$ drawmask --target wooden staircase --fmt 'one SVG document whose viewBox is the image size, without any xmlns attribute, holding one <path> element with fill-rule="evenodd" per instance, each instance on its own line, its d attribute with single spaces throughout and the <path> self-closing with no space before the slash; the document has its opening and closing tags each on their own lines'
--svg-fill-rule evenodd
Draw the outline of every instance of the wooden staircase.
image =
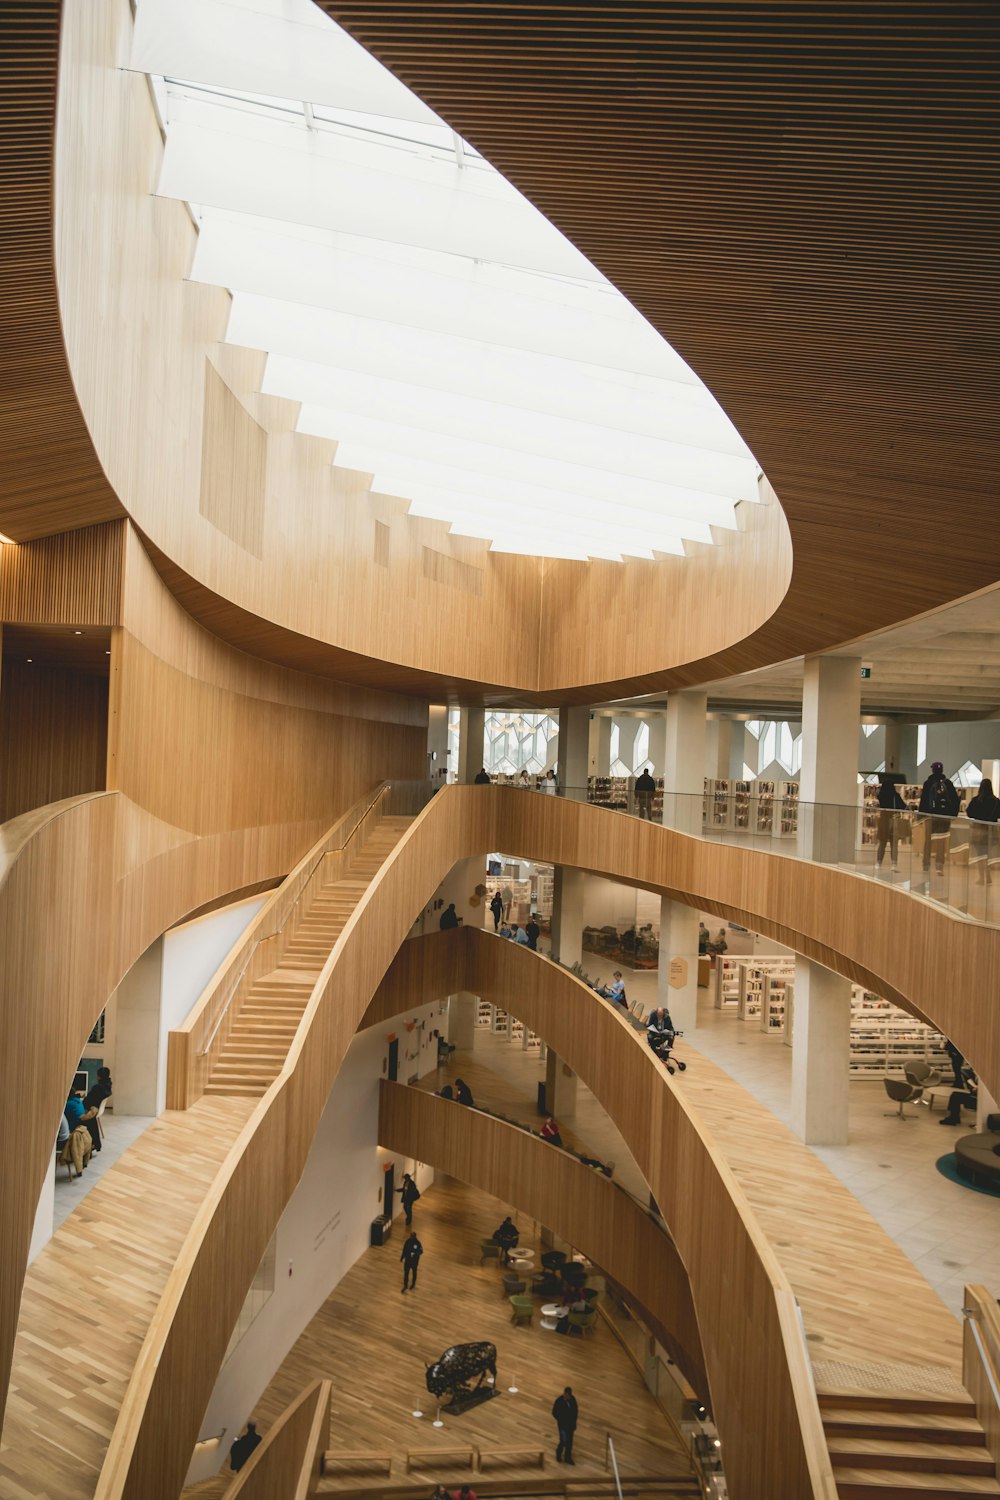
<svg viewBox="0 0 1000 1500">
<path fill-rule="evenodd" d="M 275 967 L 255 980 L 241 1001 L 204 1090 L 208 1095 L 261 1097 L 279 1075 L 315 985 L 328 956 L 367 887 L 412 820 L 402 817 L 383 817 L 372 829 L 361 848 L 350 856 L 341 877 L 321 887 L 288 936 L 279 940 L 280 957 Z"/>
<path fill-rule="evenodd" d="M 819 1402 L 839 1496 L 844 1500 L 950 1500 L 954 1497 L 1000 1496 L 994 1458 L 986 1448 L 986 1438 L 970 1397 L 943 1398 L 931 1395 L 820 1395 Z"/>
</svg>

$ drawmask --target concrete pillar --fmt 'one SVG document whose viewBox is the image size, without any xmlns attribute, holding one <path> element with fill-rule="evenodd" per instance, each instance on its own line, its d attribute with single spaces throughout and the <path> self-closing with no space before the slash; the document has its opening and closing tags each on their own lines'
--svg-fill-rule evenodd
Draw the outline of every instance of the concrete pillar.
<svg viewBox="0 0 1000 1500">
<path fill-rule="evenodd" d="M 792 1050 L 792 1129 L 809 1145 L 842 1145 L 848 1142 L 848 1119 L 851 981 L 805 958 L 795 958 L 794 1022 Z"/>
<path fill-rule="evenodd" d="M 744 778 L 745 747 L 746 733 L 744 720 L 730 720 L 730 747 L 728 775 L 731 780 L 740 780 Z"/>
<path fill-rule="evenodd" d="M 884 732 L 884 755 L 886 771 L 894 771 L 904 774 L 910 784 L 915 783 L 917 772 L 917 726 L 913 724 L 904 724 L 897 721 L 887 721 Z"/>
<path fill-rule="evenodd" d="M 545 1083 L 547 1111 L 559 1121 L 575 1115 L 577 1092 L 577 1077 L 563 1060 L 549 1047 L 546 1056 L 546 1076 Z"/>
<path fill-rule="evenodd" d="M 718 779 L 739 780 L 743 778 L 744 747 L 744 722 L 724 716 L 708 722 L 709 754 L 707 764 L 707 774 Z"/>
<path fill-rule="evenodd" d="M 551 956 L 568 968 L 582 960 L 582 942 L 585 876 L 583 871 L 557 866 L 554 870 L 553 891 L 553 912 L 551 932 Z"/>
<path fill-rule="evenodd" d="M 640 719 L 632 714 L 625 716 L 616 716 L 615 721 L 619 729 L 619 759 L 628 767 L 633 766 L 635 762 L 635 743 L 641 723 Z"/>
<path fill-rule="evenodd" d="M 682 831 L 700 833 L 702 825 L 702 797 L 705 773 L 706 721 L 707 696 L 705 692 L 691 690 L 669 693 L 666 715 L 663 823 Z"/>
<path fill-rule="evenodd" d="M 586 800 L 589 763 L 590 709 L 585 707 L 563 707 L 559 709 L 558 764 L 557 773 L 560 790 L 563 794 L 576 795 L 576 800 Z"/>
<path fill-rule="evenodd" d="M 116 1047 L 114 1089 L 114 1110 L 116 1115 L 158 1116 L 161 1106 L 158 1099 L 161 987 L 163 956 L 163 940 L 161 936 L 144 952 L 124 977 L 116 992 Z"/>
<path fill-rule="evenodd" d="M 473 783 L 477 773 L 483 769 L 484 757 L 485 710 L 478 708 L 461 708 L 460 715 L 458 780 L 460 784 L 467 785 Z"/>
<path fill-rule="evenodd" d="M 664 896 L 660 906 L 660 931 L 657 988 L 657 1002 L 668 1010 L 677 1028 L 689 1033 L 695 1030 L 697 1022 L 697 983 L 699 919 L 697 909 Z"/>
<path fill-rule="evenodd" d="M 449 997 L 448 1028 L 448 1041 L 459 1050 L 469 1050 L 473 1049 L 478 1000 L 476 996 L 466 991 L 461 991 Z"/>
<path fill-rule="evenodd" d="M 649 731 L 649 759 L 653 765 L 652 774 L 657 777 L 663 777 L 665 773 L 666 755 L 666 714 L 661 712 L 656 712 L 648 715 Z"/>
<path fill-rule="evenodd" d="M 595 715 L 590 722 L 589 730 L 590 760 L 589 770 L 591 775 L 605 777 L 610 776 L 611 755 L 611 735 L 614 719 L 609 715 Z"/>
<path fill-rule="evenodd" d="M 427 743 L 428 779 L 437 784 L 444 784 L 447 780 L 448 728 L 448 705 L 430 705 L 428 711 L 428 734 Z"/>
<path fill-rule="evenodd" d="M 799 798 L 799 852 L 805 857 L 829 863 L 854 862 L 857 836 L 857 791 L 858 727 L 860 720 L 860 657 L 807 657 L 804 664 L 802 736 L 802 757 Z"/>
</svg>

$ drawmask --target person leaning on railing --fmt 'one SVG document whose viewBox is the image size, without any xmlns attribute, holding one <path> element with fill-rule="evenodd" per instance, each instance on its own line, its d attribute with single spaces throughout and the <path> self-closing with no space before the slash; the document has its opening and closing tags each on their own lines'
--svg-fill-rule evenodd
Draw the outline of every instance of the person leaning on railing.
<svg viewBox="0 0 1000 1500">
<path fill-rule="evenodd" d="M 989 825 L 1000 821 L 1000 800 L 994 793 L 991 780 L 984 778 L 975 797 L 969 802 L 966 812 L 972 826 L 970 830 L 970 843 L 976 856 L 983 859 L 983 865 L 977 865 L 977 883 L 992 883 L 989 869 L 990 839 Z"/>
<path fill-rule="evenodd" d="M 907 808 L 891 778 L 892 773 L 880 774 L 879 779 L 877 841 L 876 868 L 881 866 L 887 844 L 891 847 L 891 868 L 896 869 L 897 865 L 899 834 L 898 812 L 905 812 Z"/>
</svg>

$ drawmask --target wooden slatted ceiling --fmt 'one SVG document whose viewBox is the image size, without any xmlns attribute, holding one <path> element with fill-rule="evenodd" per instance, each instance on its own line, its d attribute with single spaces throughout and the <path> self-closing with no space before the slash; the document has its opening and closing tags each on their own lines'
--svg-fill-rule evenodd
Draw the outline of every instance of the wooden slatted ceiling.
<svg viewBox="0 0 1000 1500">
<path fill-rule="evenodd" d="M 5 524 L 13 530 L 25 524 L 35 536 L 120 517 L 124 510 L 100 467 L 77 400 L 66 357 L 55 282 L 52 166 L 61 3 L 57 0 L 18 0 L 4 6 L 0 26 L 0 345 L 0 447 Z"/>
<path fill-rule="evenodd" d="M 728 672 L 808 650 L 900 618 L 991 582 L 1000 570 L 992 517 L 998 468 L 995 237 L 987 205 L 996 186 L 996 11 L 987 3 L 647 3 L 476 4 L 443 0 L 420 6 L 376 0 L 320 0 L 321 4 L 514 182 L 627 295 L 705 379 L 755 452 L 782 501 L 796 546 L 793 583 L 777 615 L 749 642 L 713 659 Z M 558 563 L 547 570 L 547 626 L 559 629 L 558 592 L 570 590 L 571 569 Z M 673 682 L 705 678 L 703 663 L 670 678 Z"/>
</svg>

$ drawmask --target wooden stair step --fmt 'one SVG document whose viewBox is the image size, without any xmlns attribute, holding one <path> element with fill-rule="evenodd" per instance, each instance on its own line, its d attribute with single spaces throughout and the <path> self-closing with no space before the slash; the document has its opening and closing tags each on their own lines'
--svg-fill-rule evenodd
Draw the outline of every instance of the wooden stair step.
<svg viewBox="0 0 1000 1500">
<path fill-rule="evenodd" d="M 969 1396 L 957 1394 L 953 1397 L 941 1397 L 930 1394 L 912 1393 L 899 1394 L 853 1393 L 827 1393 L 819 1393 L 818 1402 L 822 1413 L 831 1410 L 843 1411 L 898 1412 L 924 1412 L 939 1416 L 976 1417 L 976 1405 Z"/>
<path fill-rule="evenodd" d="M 972 1447 L 985 1447 L 986 1439 L 982 1426 L 975 1417 L 937 1416 L 920 1412 L 902 1412 L 860 1411 L 846 1408 L 826 1410 L 823 1414 L 824 1429 L 830 1442 L 846 1437 L 865 1437 L 901 1441 L 917 1440 L 927 1443 L 961 1444 Z"/>
<path fill-rule="evenodd" d="M 932 1441 L 924 1442 L 913 1436 L 904 1441 L 896 1440 L 888 1441 L 875 1436 L 830 1438 L 828 1447 L 834 1467 L 854 1467 L 862 1463 L 865 1467 L 953 1474 L 975 1474 L 995 1477 L 995 1466 L 992 1458 L 986 1450 Z"/>
<path fill-rule="evenodd" d="M 261 1097 L 266 1091 L 266 1087 L 255 1085 L 246 1086 L 229 1082 L 221 1083 L 212 1082 L 211 1078 L 205 1086 L 205 1094 L 223 1097 Z"/>
<path fill-rule="evenodd" d="M 866 1466 L 838 1469 L 836 1473 L 836 1485 L 841 1500 L 953 1500 L 972 1495 L 1000 1497 L 1000 1485 L 995 1478 L 985 1476 L 936 1474 L 917 1471 L 882 1470 Z"/>
</svg>

